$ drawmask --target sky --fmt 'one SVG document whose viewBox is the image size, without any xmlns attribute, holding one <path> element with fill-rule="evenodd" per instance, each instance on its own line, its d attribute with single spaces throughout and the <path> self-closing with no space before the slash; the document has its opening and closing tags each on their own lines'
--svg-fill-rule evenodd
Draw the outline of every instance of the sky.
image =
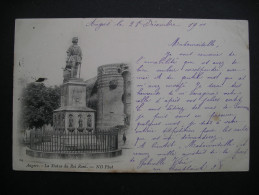
<svg viewBox="0 0 259 195">
<path fill-rule="evenodd" d="M 14 76 L 15 83 L 32 82 L 40 77 L 47 78 L 45 84 L 50 86 L 62 84 L 63 78 L 63 69 L 66 63 L 66 51 L 72 43 L 72 38 L 77 36 L 79 40 L 78 45 L 81 47 L 83 56 L 81 68 L 81 77 L 85 80 L 92 78 L 96 76 L 98 66 L 114 63 L 126 63 L 130 65 L 134 64 L 140 56 L 155 56 L 162 55 L 168 51 L 168 44 L 177 38 L 191 32 L 191 36 L 198 40 L 203 38 L 202 32 L 207 33 L 210 26 L 195 28 L 189 31 L 188 26 L 196 21 L 185 19 L 181 19 L 181 27 L 169 26 L 165 27 L 147 26 L 142 28 L 141 25 L 134 27 L 130 26 L 132 21 L 136 23 L 140 20 L 147 22 L 151 19 L 129 18 L 125 19 L 115 18 L 100 18 L 96 19 L 92 18 L 82 19 L 17 19 L 15 27 Z M 165 24 L 170 20 L 178 26 L 180 20 L 164 19 L 152 19 L 152 23 Z M 226 22 L 221 24 L 222 32 L 229 32 L 229 28 L 233 27 Z M 210 36 L 216 38 L 223 35 L 214 30 L 210 30 Z M 214 27 L 217 27 L 218 20 L 214 20 Z M 98 29 L 96 24 L 104 24 Z M 201 20 L 201 24 L 206 23 L 206 20 Z M 95 25 L 90 25 L 93 20 Z M 116 25 L 119 23 L 123 25 Z"/>
<path fill-rule="evenodd" d="M 97 28 L 85 26 L 94 19 L 21 19 L 16 20 L 15 39 L 15 57 L 14 61 L 15 73 L 15 79 L 19 79 L 25 82 L 31 82 L 40 77 L 47 78 L 46 85 L 58 85 L 62 84 L 63 76 L 62 68 L 64 68 L 66 63 L 66 51 L 72 43 L 72 37 L 77 36 L 79 40 L 78 45 L 81 47 L 83 56 L 81 68 L 81 77 L 85 80 L 95 77 L 97 74 L 97 66 L 113 63 L 126 63 L 131 64 L 140 54 L 138 53 L 145 51 L 148 47 L 150 52 L 155 45 L 164 43 L 159 43 L 159 37 L 156 36 L 156 31 L 152 31 L 155 33 L 145 33 L 146 30 L 139 31 L 131 28 L 121 28 L 103 27 L 98 30 L 95 29 Z M 158 44 L 150 43 L 151 39 L 156 39 L 157 43 Z M 108 22 L 116 19 L 107 19 L 104 21 Z M 154 52 L 156 52 L 156 48 L 153 48 Z"/>
</svg>

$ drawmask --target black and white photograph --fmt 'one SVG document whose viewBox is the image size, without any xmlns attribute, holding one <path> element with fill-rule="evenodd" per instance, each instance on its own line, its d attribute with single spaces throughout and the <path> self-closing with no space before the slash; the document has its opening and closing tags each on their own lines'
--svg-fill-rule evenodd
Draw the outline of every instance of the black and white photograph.
<svg viewBox="0 0 259 195">
<path fill-rule="evenodd" d="M 249 150 L 250 110 L 248 22 L 244 20 L 184 19 L 162 18 L 79 18 L 77 19 L 16 19 L 15 25 L 13 108 L 13 169 L 31 171 L 99 172 L 204 172 L 249 171 Z"/>
</svg>

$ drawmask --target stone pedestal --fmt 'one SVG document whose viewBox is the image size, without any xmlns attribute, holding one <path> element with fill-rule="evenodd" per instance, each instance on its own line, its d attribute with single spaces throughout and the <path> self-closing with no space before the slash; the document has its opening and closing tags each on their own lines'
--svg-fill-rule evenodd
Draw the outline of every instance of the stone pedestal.
<svg viewBox="0 0 259 195">
<path fill-rule="evenodd" d="M 95 131 L 95 110 L 90 108 L 86 107 L 86 85 L 82 79 L 74 78 L 70 78 L 69 80 L 61 85 L 61 107 L 54 111 L 53 116 L 53 126 L 56 131 L 72 132 L 76 131 L 81 132 L 91 132 Z"/>
</svg>

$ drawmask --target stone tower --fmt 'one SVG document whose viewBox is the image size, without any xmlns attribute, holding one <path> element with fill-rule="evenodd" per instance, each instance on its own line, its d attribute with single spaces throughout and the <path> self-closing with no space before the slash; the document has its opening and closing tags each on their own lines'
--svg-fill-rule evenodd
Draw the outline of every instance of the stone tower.
<svg viewBox="0 0 259 195">
<path fill-rule="evenodd" d="M 131 73 L 129 67 L 130 66 L 123 66 L 122 71 L 122 75 L 124 82 L 124 90 L 123 99 L 124 107 L 125 121 L 125 125 L 130 125 L 131 113 Z"/>
<path fill-rule="evenodd" d="M 126 64 L 110 64 L 106 65 L 98 66 L 97 84 L 97 129 L 106 130 L 110 128 L 115 126 L 124 125 L 124 121 L 125 117 L 124 110 L 123 96 L 124 92 L 124 81 L 122 75 L 123 68 Z"/>
</svg>

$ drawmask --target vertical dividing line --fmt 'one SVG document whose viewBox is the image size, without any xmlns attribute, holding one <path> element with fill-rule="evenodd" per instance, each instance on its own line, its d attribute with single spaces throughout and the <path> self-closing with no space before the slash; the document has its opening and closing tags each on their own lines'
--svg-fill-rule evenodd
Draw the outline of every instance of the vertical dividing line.
<svg viewBox="0 0 259 195">
<path fill-rule="evenodd" d="M 107 133 L 106 136 L 106 142 L 105 151 L 107 151 L 109 139 L 109 135 Z"/>
<path fill-rule="evenodd" d="M 52 145 L 52 151 L 55 151 L 55 132 L 53 132 L 52 135 L 51 139 Z"/>
<path fill-rule="evenodd" d="M 62 136 L 63 136 L 63 135 L 62 131 L 59 135 L 60 137 L 60 147 L 59 145 L 61 152 L 64 152 L 63 149 L 62 145 L 63 147 L 63 142 L 64 140 Z"/>
<path fill-rule="evenodd" d="M 37 137 L 36 132 L 34 138 L 34 143 L 33 144 L 35 149 L 38 149 L 37 146 L 38 141 L 36 135 Z"/>
<path fill-rule="evenodd" d="M 82 138 L 83 136 L 83 131 L 80 135 L 80 150 L 83 150 L 83 142 Z"/>
<path fill-rule="evenodd" d="M 66 152 L 66 147 L 64 147 L 68 144 L 66 143 L 67 141 L 67 133 L 65 128 L 64 127 L 64 131 L 62 135 L 63 137 L 63 141 L 62 148 L 63 152 Z"/>
<path fill-rule="evenodd" d="M 46 134 L 44 132 L 43 135 L 44 149 L 46 151 L 48 151 L 47 145 Z"/>
<path fill-rule="evenodd" d="M 96 141 L 97 142 L 96 145 L 97 143 L 96 147 L 97 146 L 96 148 L 99 152 L 100 148 L 99 150 L 100 146 L 101 142 L 100 144 L 101 134 L 101 132 L 99 132 L 98 135 L 98 137 Z"/>
<path fill-rule="evenodd" d="M 45 148 L 44 135 L 42 130 L 42 137 L 43 147 L 43 151 L 45 151 Z"/>
<path fill-rule="evenodd" d="M 34 134 L 34 139 L 33 146 L 36 150 L 37 148 L 37 142 L 36 131 Z"/>
<path fill-rule="evenodd" d="M 105 143 L 105 132 L 103 132 L 102 138 L 103 136 L 102 141 L 102 153 L 104 151 Z"/>
<path fill-rule="evenodd" d="M 115 149 L 115 138 L 113 134 L 112 137 L 112 148 Z"/>
<path fill-rule="evenodd" d="M 42 143 L 42 132 L 40 132 L 41 139 L 40 140 L 40 144 L 41 150 L 43 150 Z"/>
<path fill-rule="evenodd" d="M 46 150 L 45 139 L 44 141 L 45 137 L 45 136 L 43 132 L 42 133 L 43 148 L 43 151 L 47 151 Z"/>
<path fill-rule="evenodd" d="M 40 133 L 41 138 L 40 142 L 41 140 L 40 148 L 41 146 L 41 152 L 43 150 L 43 146 L 42 137 L 42 130 Z"/>
<path fill-rule="evenodd" d="M 116 135 L 116 149 L 118 149 L 118 132 Z"/>
<path fill-rule="evenodd" d="M 55 153 L 56 152 L 58 152 L 58 134 L 56 131 L 54 134 L 54 143 L 53 144 L 55 145 L 53 145 Z"/>
<path fill-rule="evenodd" d="M 63 133 L 61 133 L 63 132 L 59 133 L 60 139 L 60 145 L 59 143 L 60 151 L 63 152 L 64 152 L 63 149 L 62 145 L 63 147 L 63 143 L 64 139 L 62 139 Z"/>
<path fill-rule="evenodd" d="M 36 135 L 37 136 L 35 131 L 34 135 L 34 139 L 33 146 L 36 150 L 37 148 L 37 139 Z"/>
<path fill-rule="evenodd" d="M 52 137 L 52 147 L 53 151 L 56 151 L 55 146 L 55 132 L 53 132 Z"/>
<path fill-rule="evenodd" d="M 108 132 L 105 136 L 106 143 L 105 146 L 105 151 L 107 151 L 108 139 L 109 139 L 108 134 Z"/>
<path fill-rule="evenodd" d="M 85 140 L 86 142 L 85 137 L 85 132 L 83 135 L 83 149 L 85 152 Z"/>
<path fill-rule="evenodd" d="M 62 133 L 60 132 L 58 132 L 57 136 L 57 140 L 59 137 L 59 141 L 57 141 L 57 146 L 58 144 L 57 148 L 58 147 L 60 153 L 63 152 L 62 143 Z"/>
<path fill-rule="evenodd" d="M 36 136 L 35 141 L 35 147 L 38 151 L 39 146 L 38 142 L 39 143 L 38 133 L 37 135 L 36 133 L 35 138 Z"/>
<path fill-rule="evenodd" d="M 112 142 L 112 137 L 110 132 L 109 137 L 109 143 L 108 150 L 110 151 L 111 150 Z"/>
<path fill-rule="evenodd" d="M 116 138 L 114 134 L 113 137 L 113 149 L 116 149 Z"/>
<path fill-rule="evenodd" d="M 43 141 L 44 151 L 47 151 L 46 145 L 45 134 L 44 132 L 43 135 Z"/>
<path fill-rule="evenodd" d="M 42 150 L 43 152 L 45 148 L 44 147 L 44 141 L 43 132 L 41 130 L 41 139 L 42 143 L 41 141 Z"/>
<path fill-rule="evenodd" d="M 112 139 L 112 151 L 115 147 L 113 146 L 115 145 L 114 138 L 114 134 L 111 135 Z"/>
<path fill-rule="evenodd" d="M 106 143 L 107 145 L 106 137 L 107 137 L 105 133 L 104 138 L 105 142 L 104 147 L 104 151 L 106 151 Z"/>
<path fill-rule="evenodd" d="M 83 151 L 85 151 L 85 135 L 84 130 L 82 136 L 83 136 L 82 140 L 83 138 Z"/>
<path fill-rule="evenodd" d="M 111 142 L 112 140 L 111 133 L 109 136 L 109 151 L 111 147 Z"/>
<path fill-rule="evenodd" d="M 57 151 L 59 151 L 58 146 L 58 135 L 59 137 L 58 132 L 56 132 L 55 135 L 55 143 L 54 148 L 55 146 L 55 151 L 59 152 Z"/>
<path fill-rule="evenodd" d="M 111 134 L 109 134 L 109 143 L 108 146 L 109 144 L 108 149 L 110 152 L 111 140 Z"/>
<path fill-rule="evenodd" d="M 41 131 L 39 135 L 40 137 L 40 144 L 39 147 L 41 151 L 42 149 L 42 144 Z"/>
<path fill-rule="evenodd" d="M 30 132 L 30 147 L 32 150 L 32 132 Z"/>
<path fill-rule="evenodd" d="M 38 138 L 39 136 L 38 140 L 38 144 L 37 145 L 39 150 L 41 150 L 41 136 L 40 138 L 41 134 L 39 132 Z"/>
<path fill-rule="evenodd" d="M 73 133 L 69 132 L 68 133 L 68 153 L 70 153 L 71 145 L 72 145 L 71 138 L 72 138 L 71 135 Z"/>
<path fill-rule="evenodd" d="M 52 132 L 50 135 L 50 143 L 51 141 L 50 146 L 50 151 L 53 152 L 53 143 Z"/>
<path fill-rule="evenodd" d="M 33 138 L 33 143 L 32 144 L 34 149 L 36 149 L 35 142 L 36 138 L 34 137 L 36 136 L 34 132 L 33 135 L 34 133 Z"/>
<path fill-rule="evenodd" d="M 77 131 L 77 145 L 76 143 L 77 147 L 77 154 L 80 150 L 80 139 L 81 135 L 80 132 Z"/>
<path fill-rule="evenodd" d="M 38 138 L 37 140 L 37 144 L 36 147 L 37 145 L 37 150 L 40 150 L 41 148 L 41 142 L 40 137 L 40 133 L 38 133 L 37 138 Z"/>
<path fill-rule="evenodd" d="M 82 132 L 80 132 L 79 139 L 79 149 L 78 149 L 80 153 L 82 150 L 82 139 L 81 141 L 82 137 Z"/>
<path fill-rule="evenodd" d="M 32 145 L 35 150 L 35 133 L 33 133 L 33 141 Z"/>
</svg>

